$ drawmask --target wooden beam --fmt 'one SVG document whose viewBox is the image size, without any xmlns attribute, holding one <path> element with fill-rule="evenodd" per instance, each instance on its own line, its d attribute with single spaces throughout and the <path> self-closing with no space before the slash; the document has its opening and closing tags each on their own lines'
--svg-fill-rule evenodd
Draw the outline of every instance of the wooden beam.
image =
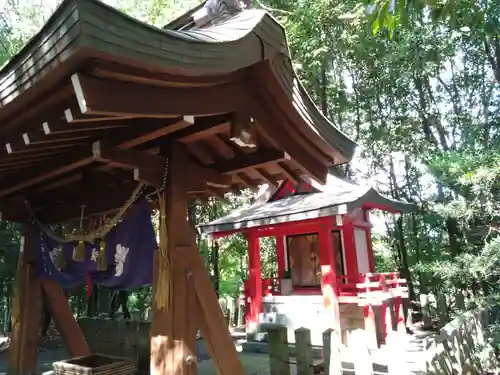
<svg viewBox="0 0 500 375">
<path fill-rule="evenodd" d="M 121 128 L 135 126 L 142 126 L 146 122 L 143 120 L 119 119 L 121 122 L 103 120 L 98 122 L 82 122 L 75 125 L 69 124 L 53 116 L 52 119 L 43 122 L 41 128 L 22 134 L 22 140 L 18 139 L 10 140 L 6 145 L 6 149 L 9 154 L 13 154 L 26 151 L 34 146 L 49 144 L 80 141 L 97 135 L 104 136 L 109 133 L 111 129 Z"/>
<path fill-rule="evenodd" d="M 285 151 L 296 163 L 301 168 L 305 174 L 309 175 L 321 184 L 325 184 L 328 173 L 328 168 L 324 163 L 326 156 L 321 154 L 315 145 L 311 144 L 295 127 L 288 117 L 282 112 L 280 101 L 289 100 L 288 95 L 283 95 L 277 98 L 259 87 L 251 79 L 247 79 L 246 84 L 249 89 L 242 94 L 249 108 L 248 109 L 256 119 L 256 126 L 261 134 L 265 135 L 276 147 Z M 259 69 L 255 69 L 257 75 Z"/>
<path fill-rule="evenodd" d="M 131 150 L 125 150 L 109 146 L 104 146 L 99 142 L 93 143 L 93 154 L 95 160 L 106 162 L 114 166 L 129 168 L 135 168 L 134 177 L 135 179 L 156 187 L 161 187 L 163 182 L 165 163 L 165 158 L 161 156 L 148 153 L 143 151 Z M 222 175 L 216 171 L 196 164 L 189 160 L 185 166 L 191 186 L 199 185 L 199 182 L 204 182 L 208 185 L 215 187 L 227 187 L 231 185 L 232 181 L 230 177 Z M 147 177 L 147 180 L 143 180 Z"/>
<path fill-rule="evenodd" d="M 57 329 L 66 345 L 68 352 L 72 358 L 77 357 L 81 357 L 91 355 L 90 350 L 85 338 L 69 306 L 68 301 L 60 285 L 54 280 L 46 277 L 42 282 L 43 289 L 47 297 L 48 305 L 51 315 L 54 320 Z"/>
<path fill-rule="evenodd" d="M 299 174 L 294 171 L 284 163 L 283 162 L 279 162 L 278 165 L 287 179 L 289 179 L 293 182 L 297 184 L 299 184 L 301 183 L 301 179 Z"/>
<path fill-rule="evenodd" d="M 217 171 L 208 167 L 203 167 L 194 163 L 195 162 L 190 161 L 189 165 L 186 166 L 186 172 L 190 174 L 189 178 L 195 181 L 205 181 L 207 185 L 211 186 L 215 188 L 226 188 L 230 186 L 233 182 L 231 177 L 222 175 Z"/>
<path fill-rule="evenodd" d="M 257 193 L 258 189 L 256 185 L 258 184 L 254 181 L 243 172 L 238 172 L 240 173 L 236 173 L 236 177 L 244 183 L 244 185 L 254 192 Z"/>
<path fill-rule="evenodd" d="M 38 145 L 59 143 L 72 142 L 79 141 L 91 138 L 93 134 L 84 134 L 80 133 L 79 135 L 59 134 L 49 136 L 45 136 L 39 132 L 39 136 L 33 135 L 35 136 L 30 137 L 28 133 L 23 133 L 22 138 L 25 146 L 29 146 Z"/>
<path fill-rule="evenodd" d="M 176 220 L 167 220 L 167 233 L 169 253 L 171 254 L 171 269 L 170 274 L 173 280 L 172 289 L 168 290 L 171 301 L 169 309 L 163 309 L 154 302 L 152 306 L 151 335 L 151 375 L 165 375 L 170 374 L 187 375 L 196 373 L 196 361 L 192 361 L 196 353 L 195 332 L 198 327 L 202 329 L 202 334 L 208 345 L 219 374 L 243 375 L 243 370 L 211 284 L 201 256 L 196 247 L 196 236 L 187 219 L 187 200 L 186 187 L 188 183 L 186 169 L 186 165 L 190 163 L 186 150 L 179 144 L 173 144 L 169 154 L 169 175 L 165 189 L 166 205 L 166 216 Z M 168 284 L 159 289 L 157 284 L 164 279 L 159 277 L 161 255 L 156 256 L 153 290 L 167 290 Z"/>
<path fill-rule="evenodd" d="M 108 79 L 98 79 L 80 74 L 74 74 L 71 78 L 72 86 L 77 98 L 81 113 L 85 115 L 139 116 L 166 117 L 176 116 L 180 114 L 203 115 L 230 112 L 235 110 L 240 99 L 239 94 L 243 89 L 239 81 L 204 87 L 178 88 L 154 86 Z"/>
<path fill-rule="evenodd" d="M 36 176 L 28 177 L 24 174 L 19 174 L 19 177 L 10 179 L 5 185 L 0 187 L 0 197 L 3 197 L 52 179 L 89 164 L 95 161 L 94 154 L 89 144 L 70 154 L 67 159 L 58 159 L 50 163 L 46 163 L 43 168 L 36 171 Z M 130 128 L 125 131 L 118 133 L 115 138 L 117 143 L 116 147 L 122 149 L 128 149 L 149 141 L 153 132 L 155 136 L 158 129 L 155 125 L 151 126 L 143 126 Z M 154 129 L 148 133 L 147 129 Z"/>
<path fill-rule="evenodd" d="M 2 138 L 9 134 L 13 134 L 13 132 L 26 132 L 39 117 L 48 117 L 54 113 L 54 108 L 66 101 L 73 95 L 72 89 L 69 85 L 65 85 L 62 89 L 51 93 L 41 100 L 37 98 L 30 107 L 20 113 L 10 121 L 5 121 L 4 116 L 0 117 L 2 124 L 0 131 Z"/>
<path fill-rule="evenodd" d="M 220 161 L 216 162 L 212 165 L 210 167 L 222 173 L 230 174 L 241 172 L 247 169 L 262 166 L 274 162 L 285 160 L 288 158 L 287 154 L 281 151 L 273 149 L 261 149 L 249 154 L 242 154 L 230 160 Z"/>
<path fill-rule="evenodd" d="M 173 123 L 163 127 L 151 132 L 148 132 L 139 137 L 133 139 L 123 144 L 123 148 L 129 149 L 134 147 L 148 142 L 175 133 L 192 126 L 194 122 L 194 118 L 191 116 L 184 116 Z"/>
<path fill-rule="evenodd" d="M 62 134 L 71 133 L 75 133 L 89 131 L 101 131 L 109 129 L 122 128 L 133 125 L 133 123 L 129 121 L 121 121 L 117 123 L 116 121 L 101 121 L 97 123 L 88 122 L 79 123 L 78 126 L 73 126 L 66 123 L 62 121 L 54 120 L 47 120 L 42 123 L 42 130 L 43 134 L 48 135 Z"/>
<path fill-rule="evenodd" d="M 216 159 L 216 157 L 214 156 L 212 151 L 202 142 L 198 142 L 196 143 L 192 143 L 187 145 L 187 148 L 190 154 L 191 154 L 203 164 L 208 165 L 213 163 Z"/>
<path fill-rule="evenodd" d="M 227 143 L 223 141 L 222 137 L 216 135 L 216 136 L 207 139 L 207 143 L 212 150 L 217 150 L 218 158 L 216 158 L 222 160 L 225 159 L 231 159 L 242 154 L 239 150 L 235 149 Z"/>
<path fill-rule="evenodd" d="M 88 122 L 115 121 L 121 121 L 133 118 L 138 116 L 113 116 L 91 115 L 83 115 L 80 113 L 79 106 L 76 102 L 75 105 L 72 105 L 64 110 L 64 117 L 67 123 L 75 123 L 80 124 Z"/>
<path fill-rule="evenodd" d="M 225 176 L 214 170 L 213 169 L 201 166 L 189 160 L 185 166 L 185 170 L 188 175 L 187 180 L 187 188 L 190 192 L 202 190 L 210 191 L 206 187 L 211 187 L 212 189 L 223 188 L 227 188 L 233 184 L 232 178 L 229 176 Z M 153 172 L 154 169 L 138 168 L 134 170 L 134 179 L 137 181 L 146 181 L 156 187 L 160 187 L 164 184 L 163 175 L 163 170 L 159 171 L 162 173 Z"/>
<path fill-rule="evenodd" d="M 5 165 L 15 164 L 16 162 L 30 160 L 37 160 L 38 158 L 49 157 L 59 154 L 63 153 L 64 149 L 57 148 L 55 149 L 37 150 L 33 150 L 27 154 L 4 155 L 0 157 L 0 160 L 4 166 Z"/>
<path fill-rule="evenodd" d="M 229 374 L 242 375 L 244 372 L 242 365 L 238 357 L 234 344 L 228 329 L 227 323 L 223 316 L 214 290 L 200 253 L 195 246 L 186 247 L 184 256 L 188 259 L 189 264 L 193 277 L 194 287 L 201 312 L 198 318 L 201 334 L 207 343 L 207 347 L 215 365 L 218 374 Z"/>
<path fill-rule="evenodd" d="M 231 124 L 230 139 L 241 147 L 247 147 L 252 148 L 256 147 L 256 143 L 255 128 L 254 121 L 245 113 L 239 111 L 232 114 Z"/>
<path fill-rule="evenodd" d="M 160 171 L 160 175 L 164 169 L 165 163 L 165 158 L 161 156 L 150 153 L 146 151 L 141 151 L 130 149 L 125 149 L 102 144 L 99 140 L 93 143 L 92 148 L 93 155 L 95 160 L 107 163 L 115 167 L 134 169 L 135 168 L 144 170 L 149 169 L 156 171 Z"/>
<path fill-rule="evenodd" d="M 187 135 L 179 137 L 179 141 L 186 143 L 191 143 L 199 141 L 216 135 L 222 133 L 228 133 L 230 128 L 230 123 L 226 122 L 221 123 L 213 125 L 209 122 L 204 122 L 206 123 L 196 126 L 191 133 Z"/>
<path fill-rule="evenodd" d="M 279 180 L 273 176 L 263 167 L 259 168 L 256 168 L 255 171 L 259 174 L 257 175 L 261 176 L 264 181 L 273 186 L 277 186 L 279 182 Z"/>
<path fill-rule="evenodd" d="M 26 225 L 23 229 L 21 240 L 20 258 L 16 275 L 16 283 L 13 301 L 12 314 L 12 333 L 11 344 L 9 348 L 9 370 L 15 374 L 23 374 L 36 373 L 37 365 L 37 350 L 39 325 L 41 314 L 41 291 L 40 282 L 36 274 L 35 265 L 39 231 L 34 225 Z"/>
<path fill-rule="evenodd" d="M 189 328 L 189 321 L 197 323 L 196 310 L 188 310 L 188 297 L 188 293 L 182 291 L 193 290 L 192 282 L 184 256 L 183 246 L 192 241 L 192 230 L 187 220 L 187 199 L 186 188 L 188 184 L 187 180 L 186 163 L 190 163 L 184 149 L 175 143 L 168 151 L 169 163 L 169 174 L 165 188 L 164 195 L 167 201 L 165 211 L 159 214 L 173 219 L 167 219 L 166 235 L 171 267 L 169 273 L 172 283 L 165 285 L 160 275 L 161 269 L 161 253 L 156 254 L 154 268 L 153 293 L 160 293 L 165 290 L 164 298 L 168 293 L 170 302 L 168 308 L 163 308 L 156 303 L 156 294 L 152 300 L 151 339 L 151 363 L 150 371 L 151 375 L 186 374 L 196 374 L 196 361 L 187 361 L 188 357 L 195 358 L 196 353 L 195 334 Z M 163 283 L 160 289 L 159 282 Z M 160 238 L 164 237 L 160 233 Z"/>
<path fill-rule="evenodd" d="M 43 152 L 51 150 L 69 148 L 73 148 L 76 146 L 81 145 L 84 141 L 84 139 L 78 139 L 72 140 L 66 143 L 62 142 L 49 145 L 47 144 L 37 144 L 27 147 L 22 137 L 19 138 L 10 142 L 5 144 L 5 149 L 8 155 L 17 155 L 37 153 Z"/>
</svg>

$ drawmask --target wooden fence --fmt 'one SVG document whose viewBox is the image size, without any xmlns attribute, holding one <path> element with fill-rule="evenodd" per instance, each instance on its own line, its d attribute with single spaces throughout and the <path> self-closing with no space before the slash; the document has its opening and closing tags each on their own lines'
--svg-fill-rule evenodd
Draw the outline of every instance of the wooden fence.
<svg viewBox="0 0 500 375">
<path fill-rule="evenodd" d="M 287 340 L 287 327 L 277 324 L 268 324 L 266 327 L 268 335 L 270 366 L 270 375 L 291 375 L 291 365 L 296 365 L 297 375 L 312 375 L 316 374 L 333 375 L 343 374 L 348 375 L 373 375 L 382 374 L 405 375 L 411 373 L 406 361 L 406 344 L 407 340 L 404 334 L 393 332 L 389 333 L 388 342 L 385 349 L 390 355 L 385 357 L 383 361 L 373 355 L 367 346 L 366 333 L 362 330 L 357 330 L 351 333 L 350 348 L 343 347 L 339 336 L 333 330 L 328 330 L 323 333 L 323 360 L 313 358 L 313 347 L 311 343 L 311 333 L 309 329 L 301 328 L 295 330 L 295 349 L 296 357 L 291 360 Z"/>
<path fill-rule="evenodd" d="M 425 347 L 427 355 L 426 368 L 426 373 L 430 375 L 446 375 L 485 374 L 489 370 L 495 369 L 499 365 L 492 347 L 487 339 L 487 327 L 490 321 L 490 310 L 483 308 L 475 311 L 461 314 L 441 329 L 438 334 L 428 338 L 425 343 Z"/>
<path fill-rule="evenodd" d="M 245 323 L 245 307 L 244 303 L 243 298 L 237 298 L 228 297 L 219 299 L 219 304 L 223 313 L 228 323 L 229 329 L 231 329 L 239 327 L 243 327 Z"/>
</svg>

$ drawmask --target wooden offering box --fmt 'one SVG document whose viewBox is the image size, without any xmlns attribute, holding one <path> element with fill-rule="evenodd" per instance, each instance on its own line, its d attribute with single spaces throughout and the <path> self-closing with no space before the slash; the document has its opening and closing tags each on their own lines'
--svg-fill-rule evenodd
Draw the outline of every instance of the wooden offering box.
<svg viewBox="0 0 500 375">
<path fill-rule="evenodd" d="M 136 365 L 133 360 L 128 358 L 116 357 L 98 354 L 92 354 L 91 356 L 79 357 L 53 363 L 53 368 L 56 375 L 127 375 L 136 373 Z"/>
</svg>

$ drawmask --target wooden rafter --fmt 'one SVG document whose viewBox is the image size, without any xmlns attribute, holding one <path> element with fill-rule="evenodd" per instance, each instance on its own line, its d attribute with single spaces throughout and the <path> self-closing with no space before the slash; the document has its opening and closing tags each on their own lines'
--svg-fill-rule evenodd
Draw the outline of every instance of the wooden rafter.
<svg viewBox="0 0 500 375">
<path fill-rule="evenodd" d="M 250 79 L 246 81 L 250 92 L 243 95 L 247 95 L 249 110 L 256 119 L 255 125 L 260 133 L 266 136 L 272 143 L 274 147 L 281 149 L 288 153 L 302 170 L 304 174 L 308 174 L 322 184 L 326 183 L 326 178 L 328 170 L 323 161 L 324 157 L 316 158 L 312 152 L 314 149 L 314 145 L 307 146 L 306 140 L 300 135 L 295 135 L 296 131 L 294 131 L 289 119 L 282 112 L 278 103 L 276 103 L 276 99 L 264 90 L 260 90 Z"/>
<path fill-rule="evenodd" d="M 74 140 L 70 142 L 58 144 L 44 145 L 34 145 L 31 147 L 26 147 L 22 138 L 14 144 L 7 143 L 5 146 L 5 150 L 8 155 L 30 155 L 43 153 L 50 152 L 54 152 L 58 150 L 74 148 L 81 145 L 87 143 L 83 140 Z"/>
<path fill-rule="evenodd" d="M 262 149 L 257 152 L 249 154 L 242 154 L 232 159 L 223 161 L 215 162 L 213 168 L 222 173 L 235 173 L 243 171 L 247 169 L 265 165 L 274 162 L 287 160 L 288 158 L 287 154 L 281 151 L 272 149 Z"/>
<path fill-rule="evenodd" d="M 100 131 L 108 129 L 123 128 L 131 125 L 132 124 L 125 121 L 116 122 L 116 121 L 107 122 L 103 121 L 96 123 L 79 123 L 78 126 L 69 125 L 68 123 L 58 120 L 49 120 L 42 123 L 42 129 L 43 134 L 48 135 L 75 133 L 90 131 Z M 39 133 L 35 133 L 37 137 Z"/>
<path fill-rule="evenodd" d="M 110 116 L 88 115 L 83 115 L 80 111 L 78 103 L 74 103 L 64 110 L 64 117 L 67 123 L 76 123 L 78 124 L 91 122 L 112 121 L 120 121 L 132 118 L 135 116 Z"/>
<path fill-rule="evenodd" d="M 11 119 L 0 118 L 3 124 L 0 128 L 0 135 L 4 136 L 8 134 L 12 134 L 14 130 L 19 134 L 26 131 L 32 127 L 33 123 L 38 121 L 41 118 L 49 118 L 55 113 L 61 113 L 61 117 L 62 119 L 64 109 L 59 107 L 62 102 L 66 102 L 72 95 L 72 91 L 70 86 L 67 86 L 62 89 L 54 92 L 42 99 L 38 98 L 32 105 Z"/>
<path fill-rule="evenodd" d="M 199 141 L 205 139 L 209 137 L 215 136 L 221 133 L 227 133 L 230 128 L 230 124 L 227 122 L 225 122 L 214 125 L 207 121 L 203 124 L 193 129 L 190 133 L 179 138 L 179 141 L 186 143 L 191 143 Z"/>
<path fill-rule="evenodd" d="M 260 168 L 256 168 L 255 170 L 257 173 L 264 181 L 265 182 L 273 186 L 277 186 L 279 182 L 278 179 L 271 175 L 265 168 L 266 167 L 262 167 Z"/>
<path fill-rule="evenodd" d="M 28 177 L 21 173 L 17 178 L 13 178 L 6 181 L 5 185 L 0 187 L 0 196 L 6 196 L 57 177 L 87 165 L 95 161 L 92 149 L 88 144 L 76 150 L 67 159 L 59 160 L 54 160 L 38 170 L 36 176 Z M 142 126 L 141 128 L 130 128 L 115 137 L 120 139 L 117 143 L 117 147 L 125 149 L 134 147 L 136 144 L 135 139 L 143 139 L 145 130 Z"/>
<path fill-rule="evenodd" d="M 105 162 L 117 167 L 128 168 L 132 168 L 135 170 L 134 177 L 136 180 L 144 182 L 152 186 L 161 187 L 163 183 L 163 174 L 165 166 L 165 157 L 142 151 L 132 150 L 130 149 L 126 150 L 110 146 L 103 146 L 101 142 L 95 142 L 93 145 L 93 155 L 95 160 Z M 191 162 L 185 166 L 186 172 L 189 176 L 188 180 L 193 183 L 189 186 L 198 186 L 204 183 L 213 187 L 229 187 L 233 180 L 229 177 L 221 174 L 214 170 L 200 166 Z M 145 176 L 150 177 L 145 180 Z"/>
<path fill-rule="evenodd" d="M 280 163 L 278 163 L 278 165 L 282 171 L 286 178 L 290 180 L 296 184 L 300 184 L 301 180 L 300 175 L 294 171 L 286 164 L 282 162 Z"/>
<path fill-rule="evenodd" d="M 28 133 L 22 134 L 22 139 L 24 143 L 24 146 L 28 146 L 59 143 L 69 142 L 69 143 L 77 141 L 85 140 L 91 138 L 93 134 L 90 132 L 82 133 L 72 135 L 66 134 L 58 134 L 47 136 L 42 136 L 38 137 L 36 136 L 30 137 Z"/>
</svg>

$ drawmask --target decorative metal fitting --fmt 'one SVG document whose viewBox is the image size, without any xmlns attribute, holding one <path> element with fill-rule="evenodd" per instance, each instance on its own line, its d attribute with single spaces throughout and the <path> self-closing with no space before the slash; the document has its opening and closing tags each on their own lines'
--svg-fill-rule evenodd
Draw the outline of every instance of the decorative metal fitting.
<svg viewBox="0 0 500 375">
<path fill-rule="evenodd" d="M 192 355 L 189 355 L 185 357 L 185 362 L 187 365 L 191 365 L 195 363 L 196 361 L 196 357 Z"/>
</svg>

